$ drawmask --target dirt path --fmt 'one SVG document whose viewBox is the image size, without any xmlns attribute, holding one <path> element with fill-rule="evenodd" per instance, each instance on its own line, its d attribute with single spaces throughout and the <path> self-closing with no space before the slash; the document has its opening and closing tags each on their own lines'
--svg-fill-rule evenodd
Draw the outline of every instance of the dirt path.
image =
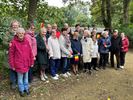
<svg viewBox="0 0 133 100">
<path fill-rule="evenodd" d="M 67 79 L 63 79 L 62 77 L 59 81 L 56 81 L 50 80 L 50 83 L 46 83 L 39 81 L 36 82 L 32 84 L 31 89 L 32 92 L 30 96 L 24 98 L 20 98 L 19 93 L 18 95 L 17 90 L 14 91 L 10 90 L 7 80 L 3 81 L 0 85 L 0 100 L 13 100 L 17 99 L 31 100 L 29 99 L 36 100 L 109 100 L 108 97 L 112 100 L 133 100 L 133 52 L 129 52 L 126 56 L 126 63 L 125 67 L 127 67 L 123 70 L 116 70 L 112 68 L 108 68 L 105 70 L 101 70 L 97 72 L 92 72 L 94 73 L 90 76 L 91 75 L 81 73 L 79 76 L 80 77 L 73 76 Z"/>
</svg>

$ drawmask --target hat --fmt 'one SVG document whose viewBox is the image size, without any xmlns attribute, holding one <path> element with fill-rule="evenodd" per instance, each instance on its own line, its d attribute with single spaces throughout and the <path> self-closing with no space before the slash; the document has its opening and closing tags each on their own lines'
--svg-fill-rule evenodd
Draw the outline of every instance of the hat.
<svg viewBox="0 0 133 100">
<path fill-rule="evenodd" d="M 114 29 L 116 30 L 113 31 L 118 33 L 118 30 Z"/>
</svg>

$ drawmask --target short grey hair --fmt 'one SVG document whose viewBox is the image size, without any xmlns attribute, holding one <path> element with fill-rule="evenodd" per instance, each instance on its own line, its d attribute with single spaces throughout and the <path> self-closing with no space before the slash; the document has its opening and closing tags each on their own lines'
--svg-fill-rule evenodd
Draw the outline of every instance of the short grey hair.
<svg viewBox="0 0 133 100">
<path fill-rule="evenodd" d="M 25 33 L 25 32 L 24 28 L 18 28 L 16 32 L 17 33 Z"/>
</svg>

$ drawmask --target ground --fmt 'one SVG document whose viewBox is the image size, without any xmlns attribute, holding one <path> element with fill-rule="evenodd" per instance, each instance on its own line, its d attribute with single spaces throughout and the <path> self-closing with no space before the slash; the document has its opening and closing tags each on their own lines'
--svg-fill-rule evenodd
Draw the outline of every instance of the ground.
<svg viewBox="0 0 133 100">
<path fill-rule="evenodd" d="M 30 96 L 27 96 L 23 98 L 19 96 L 18 92 L 19 91 L 15 90 L 14 91 L 10 89 L 8 80 L 7 79 L 3 80 L 0 84 L 0 100 L 22 100 L 20 99 L 28 100 L 32 99 L 33 100 L 133 100 L 133 57 L 133 53 L 131 50 L 126 56 L 126 62 L 125 69 L 123 70 L 116 70 L 113 68 L 109 67 L 105 70 L 101 70 L 97 72 L 96 71 L 91 74 L 93 75 L 82 73 L 77 77 L 73 75 L 69 78 L 65 79 L 61 78 L 60 80 L 56 81 L 54 81 L 50 79 L 50 82 L 49 83 L 41 82 L 40 80 L 36 81 L 31 84 L 31 92 Z"/>
</svg>

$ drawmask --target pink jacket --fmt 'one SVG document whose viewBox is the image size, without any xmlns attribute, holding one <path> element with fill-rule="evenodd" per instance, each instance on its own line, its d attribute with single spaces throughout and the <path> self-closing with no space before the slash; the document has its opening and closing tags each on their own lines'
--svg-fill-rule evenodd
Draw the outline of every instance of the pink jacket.
<svg viewBox="0 0 133 100">
<path fill-rule="evenodd" d="M 127 52 L 128 50 L 129 45 L 129 41 L 127 37 L 126 36 L 123 40 L 122 38 L 122 52 Z"/>
<path fill-rule="evenodd" d="M 16 72 L 23 73 L 28 72 L 29 69 L 31 65 L 33 65 L 34 62 L 33 57 L 32 51 L 29 43 L 24 36 L 24 40 L 22 41 L 19 40 L 17 36 L 15 36 L 13 40 L 12 39 L 11 44 L 9 48 L 9 63 L 12 69 L 15 69 Z"/>
<path fill-rule="evenodd" d="M 37 53 L 37 43 L 35 37 L 30 35 L 28 32 L 25 36 L 27 40 L 28 40 L 30 45 L 32 49 L 32 51 L 34 58 L 36 57 Z"/>
</svg>

